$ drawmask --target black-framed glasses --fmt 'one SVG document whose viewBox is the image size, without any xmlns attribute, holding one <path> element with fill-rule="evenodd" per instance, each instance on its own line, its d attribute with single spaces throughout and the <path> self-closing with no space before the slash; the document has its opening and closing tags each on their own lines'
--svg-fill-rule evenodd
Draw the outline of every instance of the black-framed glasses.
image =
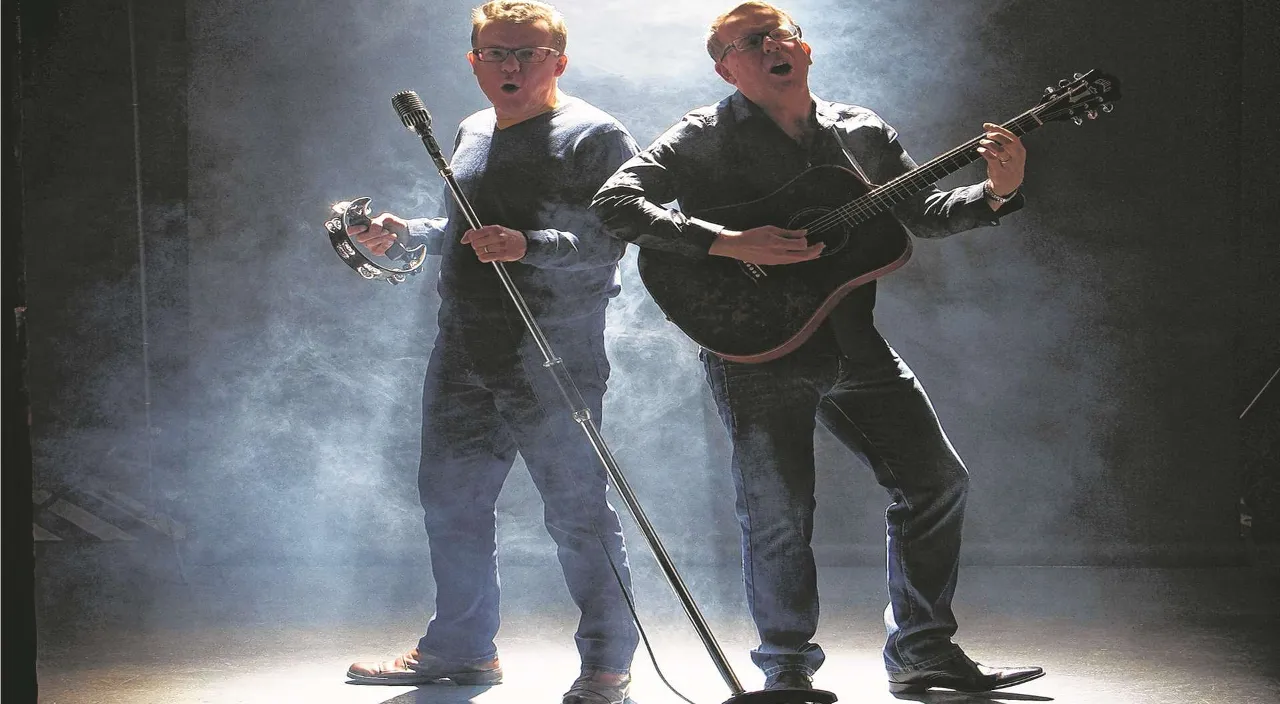
<svg viewBox="0 0 1280 704">
<path fill-rule="evenodd" d="M 759 49 L 763 46 L 766 37 L 776 42 L 782 42 L 802 38 L 801 27 L 794 25 L 783 25 L 765 32 L 759 32 L 745 35 L 737 38 L 727 45 L 721 55 L 720 60 L 723 61 L 731 49 L 743 52 Z"/>
<path fill-rule="evenodd" d="M 548 47 L 526 47 L 511 49 L 500 47 L 479 47 L 470 51 L 479 61 L 487 63 L 503 63 L 509 55 L 514 55 L 517 61 L 522 64 L 537 63 L 543 63 L 551 56 L 561 54 L 558 50 Z"/>
</svg>

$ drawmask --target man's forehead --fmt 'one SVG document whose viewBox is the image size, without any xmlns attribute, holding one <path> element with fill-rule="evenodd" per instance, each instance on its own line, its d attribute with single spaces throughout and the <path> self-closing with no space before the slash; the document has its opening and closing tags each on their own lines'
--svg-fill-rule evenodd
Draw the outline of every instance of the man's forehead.
<svg viewBox="0 0 1280 704">
<path fill-rule="evenodd" d="M 485 45 L 493 45 L 493 42 L 510 41 L 519 42 L 532 39 L 539 45 L 545 44 L 552 38 L 552 32 L 546 21 L 540 19 L 532 23 L 520 23 L 502 20 L 491 21 L 482 26 L 477 35 L 477 40 Z"/>
<path fill-rule="evenodd" d="M 727 42 L 745 34 L 774 29 L 787 21 L 779 14 L 766 9 L 753 7 L 731 16 L 722 24 L 717 34 L 722 39 Z"/>
</svg>

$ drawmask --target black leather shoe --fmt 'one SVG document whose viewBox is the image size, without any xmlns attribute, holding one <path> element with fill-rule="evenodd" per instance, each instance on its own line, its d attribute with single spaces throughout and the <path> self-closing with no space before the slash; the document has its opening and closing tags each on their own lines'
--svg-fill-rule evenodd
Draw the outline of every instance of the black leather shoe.
<svg viewBox="0 0 1280 704">
<path fill-rule="evenodd" d="M 614 673 L 597 670 L 589 667 L 584 667 L 581 675 L 562 699 L 562 704 L 626 704 L 631 701 L 629 697 L 631 678 L 628 673 Z"/>
<path fill-rule="evenodd" d="M 768 690 L 789 689 L 812 690 L 812 676 L 804 671 L 796 670 L 782 670 L 766 678 L 764 689 Z"/>
<path fill-rule="evenodd" d="M 1039 667 L 997 668 L 984 666 L 963 655 L 929 668 L 898 673 L 889 673 L 889 691 L 895 693 L 920 693 L 935 687 L 964 692 L 983 692 L 1009 687 L 1033 680 L 1044 675 L 1044 670 Z"/>
</svg>

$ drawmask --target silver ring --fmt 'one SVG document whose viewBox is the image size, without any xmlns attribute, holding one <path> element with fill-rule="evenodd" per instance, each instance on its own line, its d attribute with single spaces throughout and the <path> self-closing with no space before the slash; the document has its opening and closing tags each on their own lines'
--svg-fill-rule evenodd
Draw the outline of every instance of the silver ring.
<svg viewBox="0 0 1280 704">
<path fill-rule="evenodd" d="M 490 253 L 489 246 L 484 246 L 483 248 L 483 252 L 486 253 Z"/>
<path fill-rule="evenodd" d="M 998 159 L 999 163 L 1004 164 L 1009 163 L 1007 162 L 1011 161 L 1011 156 L 1010 158 L 1004 159 Z"/>
</svg>

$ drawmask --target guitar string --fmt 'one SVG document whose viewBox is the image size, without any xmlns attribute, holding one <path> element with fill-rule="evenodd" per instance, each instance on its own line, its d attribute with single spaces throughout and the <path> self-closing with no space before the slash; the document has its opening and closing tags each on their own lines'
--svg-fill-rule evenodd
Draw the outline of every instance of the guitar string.
<svg viewBox="0 0 1280 704">
<path fill-rule="evenodd" d="M 915 169 L 892 180 L 881 188 L 835 210 L 809 224 L 808 230 L 822 231 L 842 222 L 854 225 L 859 223 L 858 216 L 865 215 L 864 220 L 895 204 L 894 200 L 902 196 L 909 196 L 939 179 L 979 158 L 975 152 L 980 136 L 946 153 Z M 1074 93 L 1068 91 L 1053 100 L 1033 107 L 1007 123 L 1006 127 L 1023 135 L 1045 123 L 1038 114 L 1049 113 L 1051 108 Z M 966 160 L 923 184 L 912 183 L 921 175 L 929 173 L 957 157 Z M 889 205 L 883 208 L 877 200 L 889 200 Z M 1035 124 L 1028 123 L 1026 118 L 1031 118 Z M 1094 101 L 1087 99 L 1084 105 Z"/>
<path fill-rule="evenodd" d="M 976 149 L 982 137 L 977 137 L 892 180 L 882 187 L 828 213 L 808 225 L 805 229 L 811 232 L 821 232 L 841 224 L 855 225 L 896 204 L 895 199 L 907 197 L 977 159 Z M 1006 127 L 1020 136 L 1027 133 L 1043 122 L 1036 113 L 1058 102 L 1054 101 L 1030 109 L 1007 123 Z M 916 183 L 922 175 L 929 175 L 940 166 L 947 166 L 947 162 L 958 159 L 962 161 L 922 184 Z M 888 205 L 883 206 L 877 201 L 889 201 Z"/>
<path fill-rule="evenodd" d="M 806 230 L 821 232 L 841 223 L 855 225 L 895 204 L 896 199 L 909 196 L 977 159 L 976 150 L 982 137 L 977 137 L 911 171 L 901 175 L 880 188 L 830 212 L 811 223 Z M 930 178 L 926 183 L 919 183 L 920 176 L 930 176 L 939 167 L 947 167 L 952 160 L 960 160 L 951 168 L 946 168 L 940 176 Z M 1019 122 L 1029 116 L 1029 112 L 1007 123 L 1006 128 L 1018 133 L 1022 126 Z M 881 201 L 888 201 L 888 206 L 881 206 Z M 1019 132 L 1024 135 L 1029 130 Z"/>
<path fill-rule="evenodd" d="M 820 231 L 838 223 L 859 224 L 858 216 L 866 215 L 864 220 L 884 209 L 877 201 L 890 200 L 889 207 L 896 204 L 895 199 L 911 195 L 939 179 L 979 158 L 975 151 L 981 137 L 977 137 L 915 169 L 892 180 L 881 188 L 835 210 L 811 224 L 809 230 L 816 224 Z M 1056 103 L 1059 99 L 1032 108 L 1007 123 L 1005 127 L 1021 134 L 1025 134 L 1044 122 L 1036 115 L 1037 111 L 1045 111 Z M 920 175 L 932 175 L 933 171 L 956 159 L 964 160 L 925 183 L 917 183 Z M 1037 124 L 1027 122 L 1028 117 Z"/>
</svg>

